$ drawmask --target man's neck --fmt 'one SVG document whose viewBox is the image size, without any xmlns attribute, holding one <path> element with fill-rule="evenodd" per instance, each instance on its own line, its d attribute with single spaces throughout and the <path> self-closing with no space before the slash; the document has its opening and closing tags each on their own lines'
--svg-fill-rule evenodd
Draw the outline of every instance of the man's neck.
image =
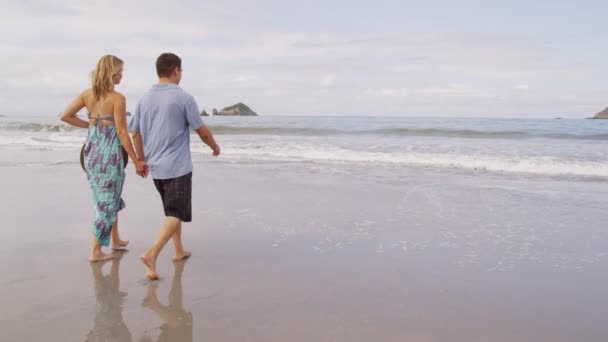
<svg viewBox="0 0 608 342">
<path fill-rule="evenodd" d="M 158 84 L 177 84 L 177 82 L 176 82 L 170 78 L 164 77 L 160 77 L 159 80 Z"/>
</svg>

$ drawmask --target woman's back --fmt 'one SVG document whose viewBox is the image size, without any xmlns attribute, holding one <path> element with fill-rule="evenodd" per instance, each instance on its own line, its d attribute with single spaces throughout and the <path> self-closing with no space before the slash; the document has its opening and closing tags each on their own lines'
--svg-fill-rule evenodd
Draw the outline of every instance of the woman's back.
<svg viewBox="0 0 608 342">
<path fill-rule="evenodd" d="M 96 99 L 92 89 L 86 89 L 81 95 L 84 101 L 87 110 L 89 114 L 89 124 L 95 125 L 98 119 L 102 125 L 113 125 L 114 121 L 115 105 L 121 94 L 115 91 L 112 91 L 99 98 L 99 100 Z"/>
</svg>

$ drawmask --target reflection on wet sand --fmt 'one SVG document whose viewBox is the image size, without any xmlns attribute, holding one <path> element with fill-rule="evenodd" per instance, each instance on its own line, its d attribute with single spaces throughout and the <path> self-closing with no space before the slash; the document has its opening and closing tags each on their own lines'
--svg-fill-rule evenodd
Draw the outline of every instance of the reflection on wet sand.
<svg viewBox="0 0 608 342">
<path fill-rule="evenodd" d="M 183 307 L 182 276 L 187 259 L 183 261 L 174 263 L 175 269 L 170 291 L 168 295 L 168 305 L 163 305 L 158 299 L 156 292 L 160 282 L 158 281 L 153 281 L 148 284 L 147 292 L 142 305 L 157 314 L 164 322 L 159 328 L 160 332 L 157 341 L 171 341 L 176 342 L 189 341 L 193 341 L 193 318 L 192 313 L 185 311 Z M 148 336 L 145 336 L 139 341 L 146 342 L 153 340 Z"/>
<path fill-rule="evenodd" d="M 87 337 L 86 341 L 114 341 L 118 342 L 127 341 L 132 341 L 131 333 L 125 324 L 122 316 L 123 306 L 126 299 L 127 293 L 120 291 L 120 282 L 119 275 L 120 261 L 122 257 L 127 252 L 115 252 L 112 261 L 91 263 L 91 269 L 93 277 L 96 300 L 96 309 L 94 321 L 94 325 Z M 103 266 L 108 263 L 112 263 L 109 275 L 103 275 L 102 270 Z"/>
</svg>

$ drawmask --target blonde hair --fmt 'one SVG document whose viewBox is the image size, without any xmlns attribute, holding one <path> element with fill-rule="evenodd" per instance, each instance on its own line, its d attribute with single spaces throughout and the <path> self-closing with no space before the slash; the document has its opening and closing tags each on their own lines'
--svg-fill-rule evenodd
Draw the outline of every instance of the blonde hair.
<svg viewBox="0 0 608 342">
<path fill-rule="evenodd" d="M 113 77 L 118 74 L 124 62 L 118 57 L 111 55 L 106 55 L 101 57 L 97 64 L 95 69 L 92 74 L 92 90 L 96 100 L 99 100 L 103 96 L 112 91 L 114 86 Z"/>
</svg>

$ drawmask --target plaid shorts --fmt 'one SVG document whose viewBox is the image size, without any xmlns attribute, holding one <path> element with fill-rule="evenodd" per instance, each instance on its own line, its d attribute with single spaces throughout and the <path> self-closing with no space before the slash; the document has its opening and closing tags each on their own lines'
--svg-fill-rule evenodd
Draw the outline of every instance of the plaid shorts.
<svg viewBox="0 0 608 342">
<path fill-rule="evenodd" d="M 192 218 L 192 200 L 192 173 L 185 174 L 187 175 L 169 179 L 154 179 L 154 183 L 161 197 L 163 204 L 165 215 L 177 218 L 184 222 L 191 222 Z"/>
</svg>

